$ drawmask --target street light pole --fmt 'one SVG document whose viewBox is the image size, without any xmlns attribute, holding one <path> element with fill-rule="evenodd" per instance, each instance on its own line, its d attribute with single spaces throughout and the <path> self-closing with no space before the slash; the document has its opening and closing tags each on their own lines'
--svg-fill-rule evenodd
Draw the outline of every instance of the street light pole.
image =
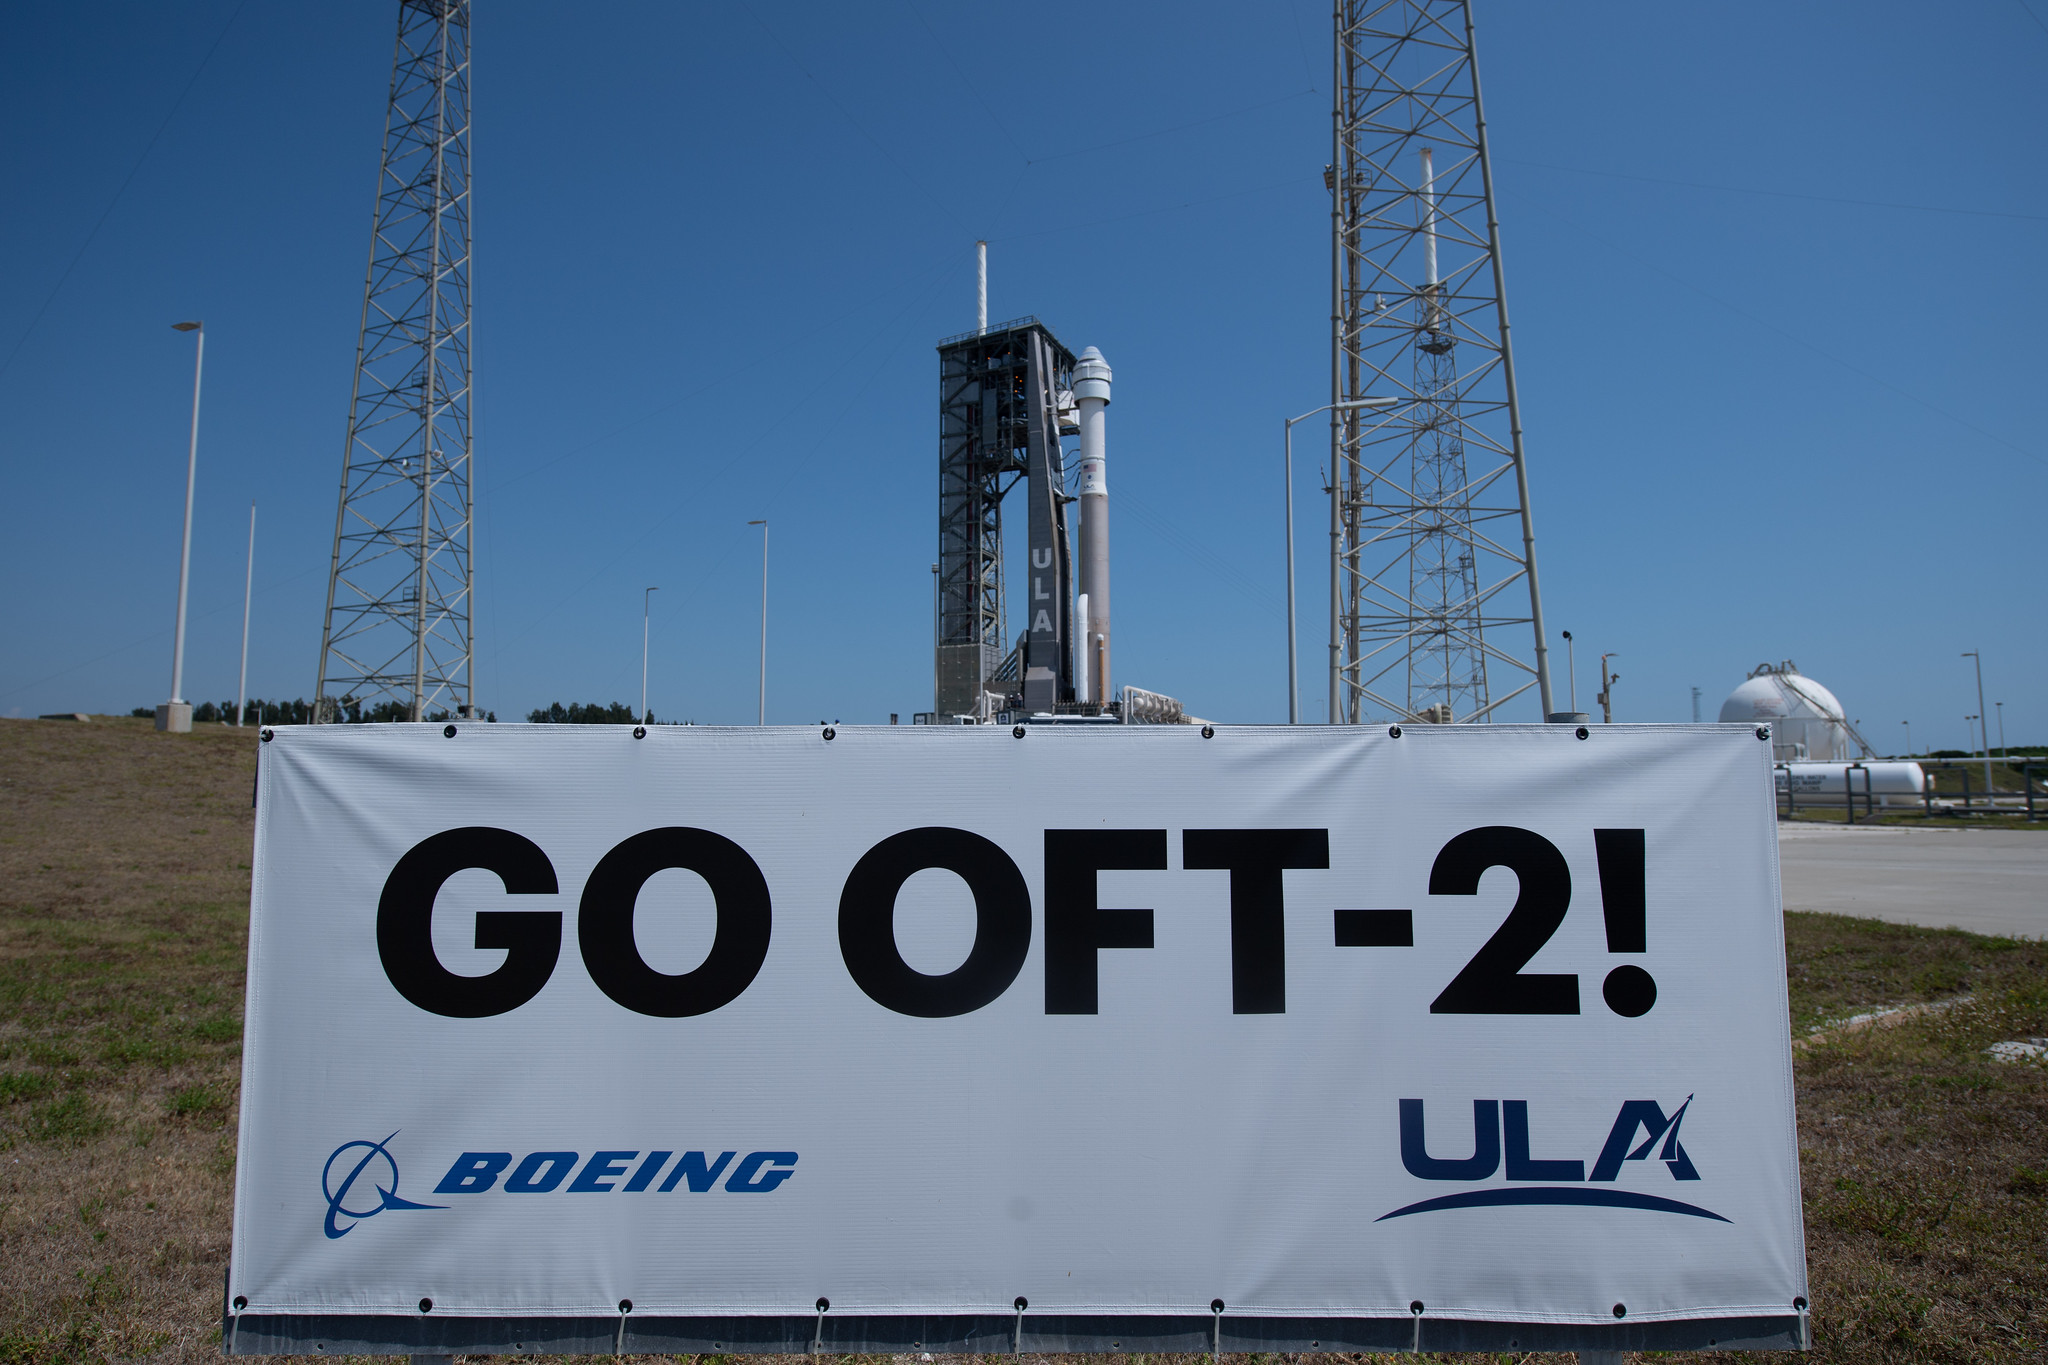
<svg viewBox="0 0 2048 1365">
<path fill-rule="evenodd" d="M 1285 525 L 1287 576 L 1287 656 L 1289 705 L 1288 724 L 1299 724 L 1299 708 L 1294 529 L 1291 461 L 1291 428 L 1299 422 L 1326 412 L 1393 406 L 1402 400 L 1394 397 L 1374 397 L 1325 405 L 1296 417 L 1285 420 L 1283 432 L 1283 471 L 1285 487 Z M 1336 723 L 1335 680 L 1333 673 L 1330 723 Z"/>
<path fill-rule="evenodd" d="M 933 719 L 937 719 L 937 712 L 939 688 L 938 649 L 940 638 L 940 565 L 934 562 L 931 567 L 933 591 L 933 633 L 934 685 Z"/>
<path fill-rule="evenodd" d="M 1901 724 L 1905 727 L 1906 737 L 1906 757 L 1911 758 L 1913 754 L 1913 747 L 1910 732 L 1910 721 L 1902 720 Z"/>
<path fill-rule="evenodd" d="M 1603 708 L 1603 724 L 1612 724 L 1611 705 L 1611 686 L 1620 679 L 1618 673 L 1610 676 L 1607 669 L 1607 660 L 1612 657 L 1618 657 L 1618 652 L 1610 652 L 1600 655 L 1600 669 L 1602 689 L 1596 699 Z"/>
<path fill-rule="evenodd" d="M 1575 673 L 1575 656 L 1572 633 L 1568 630 L 1560 632 L 1567 645 L 1568 655 L 1568 679 L 1570 708 L 1573 713 L 1577 713 Z"/>
<path fill-rule="evenodd" d="M 649 721 L 647 698 L 649 633 L 651 609 L 651 593 L 659 589 L 658 585 L 645 588 L 643 595 L 643 660 L 639 723 L 643 725 Z"/>
<path fill-rule="evenodd" d="M 253 581 L 253 556 L 256 521 L 256 505 L 252 500 L 251 509 L 247 565 L 245 573 L 245 601 L 236 710 L 236 725 L 239 729 L 243 724 L 246 699 L 246 676 Z"/>
<path fill-rule="evenodd" d="M 1992 790 L 1991 766 L 1989 757 L 1988 732 L 1988 713 L 1984 704 L 1981 670 L 1981 654 L 1975 650 L 1962 653 L 1960 657 L 1971 657 L 1975 664 L 1977 688 L 1979 695 L 1979 705 L 1978 722 L 1983 734 L 1984 775 L 1986 790 Z"/>
<path fill-rule="evenodd" d="M 768 601 L 768 519 L 749 520 L 748 525 L 759 525 L 762 529 L 762 586 L 760 624 L 759 694 L 757 724 L 765 726 L 765 691 L 767 652 L 767 636 L 766 632 Z"/>
<path fill-rule="evenodd" d="M 203 322 L 194 321 L 173 324 L 174 330 L 196 333 L 195 371 L 190 438 L 175 629 L 172 688 L 169 700 L 157 708 L 156 729 L 185 734 L 191 727 L 191 707 L 182 694 L 192 520 L 196 479 L 196 446 L 199 421 L 204 341 Z"/>
</svg>

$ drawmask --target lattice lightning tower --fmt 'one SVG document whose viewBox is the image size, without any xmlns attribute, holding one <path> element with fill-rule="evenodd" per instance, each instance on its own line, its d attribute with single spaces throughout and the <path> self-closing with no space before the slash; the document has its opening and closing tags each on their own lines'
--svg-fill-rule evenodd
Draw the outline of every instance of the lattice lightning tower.
<svg viewBox="0 0 2048 1365">
<path fill-rule="evenodd" d="M 469 0 L 402 0 L 347 436 L 316 698 L 316 721 L 383 709 L 420 721 L 439 709 L 467 716 L 473 701 L 471 485 Z"/>
<path fill-rule="evenodd" d="M 1336 0 L 1332 168 L 1332 398 L 1330 723 L 1358 723 L 1374 712 L 1410 721 L 1482 722 L 1533 687 L 1546 716 L 1552 709 L 1528 489 L 1469 0 Z M 1390 408 L 1342 407 L 1358 399 L 1401 399 Z"/>
</svg>

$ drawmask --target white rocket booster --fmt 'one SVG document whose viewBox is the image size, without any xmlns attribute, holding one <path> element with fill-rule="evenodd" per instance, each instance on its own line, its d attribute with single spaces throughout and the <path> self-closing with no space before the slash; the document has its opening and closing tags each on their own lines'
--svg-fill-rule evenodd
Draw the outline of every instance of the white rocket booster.
<svg viewBox="0 0 2048 1365">
<path fill-rule="evenodd" d="M 1101 703 L 1110 700 L 1110 606 L 1108 497 L 1106 484 L 1105 411 L 1110 401 L 1112 371 L 1096 347 L 1087 347 L 1072 371 L 1080 425 L 1079 488 L 1082 519 L 1079 535 L 1079 592 L 1085 595 L 1087 613 L 1077 645 L 1083 666 L 1075 670 L 1081 701 Z"/>
</svg>

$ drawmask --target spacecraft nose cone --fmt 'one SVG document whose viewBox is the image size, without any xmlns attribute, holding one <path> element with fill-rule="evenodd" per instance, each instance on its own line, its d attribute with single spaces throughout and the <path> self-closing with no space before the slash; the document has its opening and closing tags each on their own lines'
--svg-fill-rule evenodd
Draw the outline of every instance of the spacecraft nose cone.
<svg viewBox="0 0 2048 1365">
<path fill-rule="evenodd" d="M 1107 403 L 1110 399 L 1111 369 L 1097 347 L 1090 346 L 1085 349 L 1073 368 L 1074 390 L 1077 398 L 1085 399 L 1097 398 Z"/>
</svg>

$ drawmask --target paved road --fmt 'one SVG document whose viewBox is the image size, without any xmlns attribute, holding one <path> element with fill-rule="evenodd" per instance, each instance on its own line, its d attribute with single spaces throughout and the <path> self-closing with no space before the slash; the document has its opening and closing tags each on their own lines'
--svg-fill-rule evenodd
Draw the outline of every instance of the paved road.
<svg viewBox="0 0 2048 1365">
<path fill-rule="evenodd" d="M 1910 830 L 1887 827 L 1855 828 L 1799 823 L 1780 823 L 1780 844 L 1784 905 L 1789 910 L 1825 911 L 1935 927 L 1957 927 L 1981 933 L 2038 938 L 2048 937 L 2048 831 L 1988 830 Z"/>
</svg>

